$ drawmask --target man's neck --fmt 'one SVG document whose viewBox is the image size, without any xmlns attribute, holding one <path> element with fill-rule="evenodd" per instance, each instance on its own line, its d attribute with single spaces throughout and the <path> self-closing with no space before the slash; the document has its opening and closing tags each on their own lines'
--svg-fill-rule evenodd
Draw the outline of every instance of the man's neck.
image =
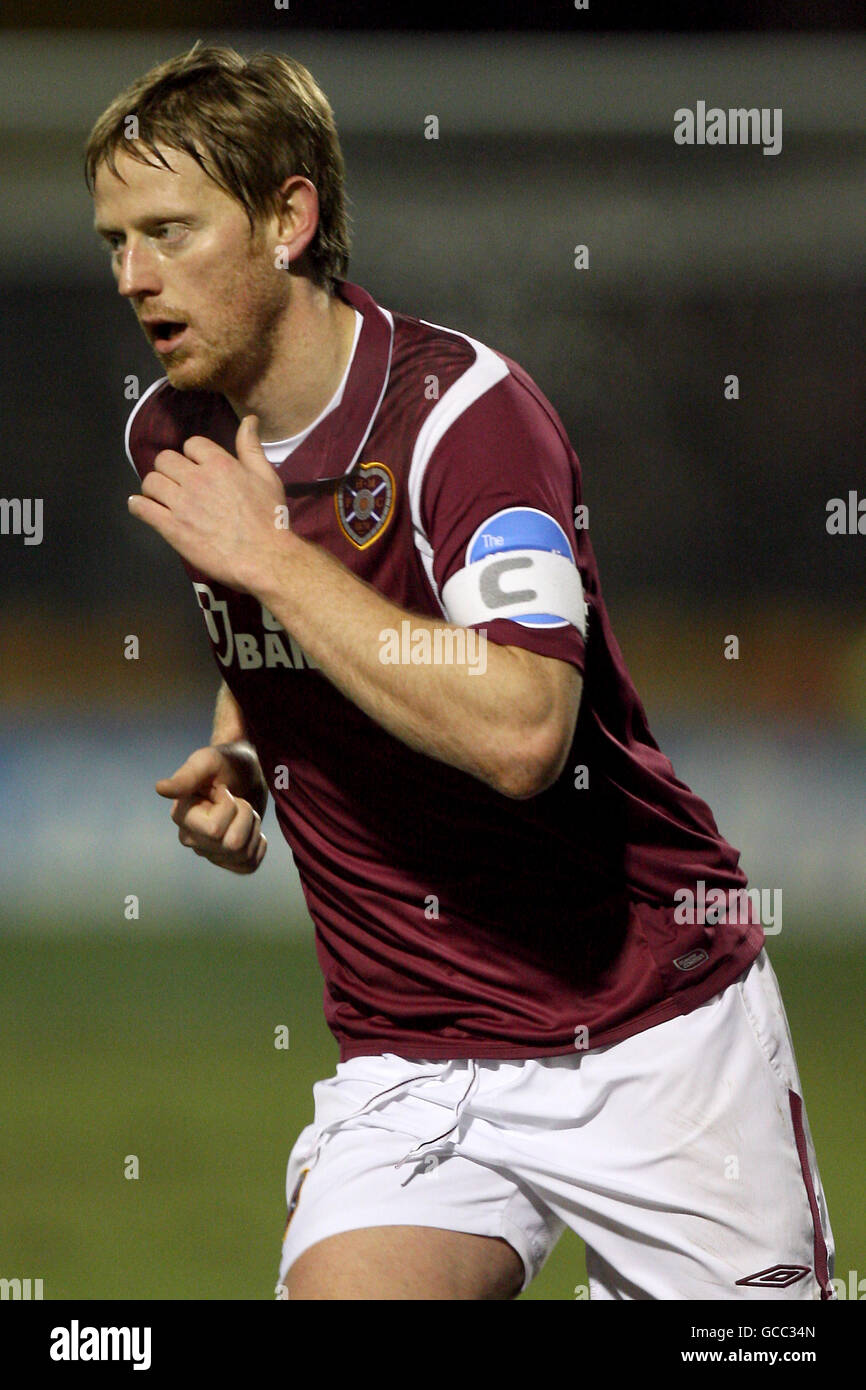
<svg viewBox="0 0 866 1390">
<path fill-rule="evenodd" d="M 337 295 L 314 289 L 310 292 L 295 290 L 290 313 L 277 336 L 267 369 L 243 398 L 226 393 L 238 419 L 253 412 L 259 418 L 259 434 L 263 443 L 287 439 L 302 431 L 315 421 L 328 404 L 339 386 L 350 358 L 355 334 L 356 321 L 354 309 Z"/>
</svg>

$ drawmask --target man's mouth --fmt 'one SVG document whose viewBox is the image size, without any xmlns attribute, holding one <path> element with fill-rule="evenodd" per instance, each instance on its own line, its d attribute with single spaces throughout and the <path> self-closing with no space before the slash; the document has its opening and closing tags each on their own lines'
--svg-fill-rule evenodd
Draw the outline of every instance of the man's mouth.
<svg viewBox="0 0 866 1390">
<path fill-rule="evenodd" d="M 157 352 L 162 355 L 175 351 L 183 339 L 189 326 L 185 321 L 164 320 L 158 319 L 146 321 L 146 329 L 153 345 Z"/>
</svg>

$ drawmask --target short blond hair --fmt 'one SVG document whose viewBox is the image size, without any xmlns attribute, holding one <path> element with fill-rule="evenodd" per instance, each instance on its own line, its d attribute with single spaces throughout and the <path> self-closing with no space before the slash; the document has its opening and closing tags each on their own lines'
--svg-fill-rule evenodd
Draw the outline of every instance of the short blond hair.
<svg viewBox="0 0 866 1390">
<path fill-rule="evenodd" d="M 319 200 L 319 224 L 306 253 L 313 281 L 330 290 L 347 273 L 351 243 L 346 203 L 344 162 L 331 106 L 309 71 L 294 59 L 264 52 L 246 59 L 227 45 L 202 45 L 200 40 L 192 49 L 153 68 L 123 91 L 97 120 L 87 140 L 84 163 L 85 179 L 92 194 L 97 170 L 104 162 L 115 175 L 118 150 L 143 163 L 167 164 L 156 145 L 185 152 L 197 161 L 208 176 L 246 209 L 252 234 L 258 222 L 276 209 L 279 185 L 291 174 L 301 174 L 315 185 Z M 137 126 L 130 127 L 129 117 L 136 116 Z"/>
</svg>

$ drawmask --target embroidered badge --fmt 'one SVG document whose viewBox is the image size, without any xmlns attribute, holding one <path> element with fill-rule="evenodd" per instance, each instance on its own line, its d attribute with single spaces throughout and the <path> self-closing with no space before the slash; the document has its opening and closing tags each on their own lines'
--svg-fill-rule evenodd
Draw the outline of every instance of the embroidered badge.
<svg viewBox="0 0 866 1390">
<path fill-rule="evenodd" d="M 393 473 L 379 461 L 359 464 L 335 492 L 335 506 L 341 530 L 357 548 L 364 549 L 380 537 L 389 524 L 393 511 L 395 488 Z"/>
</svg>

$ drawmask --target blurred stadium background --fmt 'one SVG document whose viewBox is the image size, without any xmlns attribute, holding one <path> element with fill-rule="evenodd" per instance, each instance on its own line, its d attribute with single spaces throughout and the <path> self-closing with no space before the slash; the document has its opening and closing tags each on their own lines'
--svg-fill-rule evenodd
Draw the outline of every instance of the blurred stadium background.
<svg viewBox="0 0 866 1390">
<path fill-rule="evenodd" d="M 0 1276 L 43 1278 L 46 1298 L 270 1298 L 284 1219 L 283 1174 L 291 1142 L 310 1117 L 312 1082 L 332 1072 L 337 1050 L 324 1025 L 312 933 L 288 850 L 272 836 L 264 868 L 250 881 L 222 873 L 182 850 L 153 784 L 207 738 L 217 674 L 179 561 L 125 511 L 133 476 L 122 449 L 129 377 L 143 389 L 161 374 L 97 248 L 80 170 L 82 141 L 102 108 L 136 74 L 203 37 L 288 51 L 309 66 L 331 99 L 343 141 L 356 234 L 350 275 L 386 306 L 470 332 L 523 363 L 560 412 L 582 462 L 591 528 L 612 620 L 656 736 L 680 775 L 708 800 L 755 886 L 783 889 L 783 928 L 768 944 L 786 999 L 837 1241 L 837 1276 L 866 1275 L 863 971 L 866 883 L 864 538 L 826 534 L 826 502 L 863 485 L 866 138 L 862 33 L 601 33 L 573 18 L 571 33 L 357 33 L 306 12 L 261 13 L 261 28 L 213 30 L 213 7 L 189 5 L 185 30 L 139 30 L 148 10 L 120 5 L 131 29 L 95 30 L 86 6 L 47 4 L 35 29 L 6 29 L 0 63 L 0 286 L 4 497 L 44 498 L 43 544 L 3 535 L 0 628 Z M 783 150 L 676 147 L 672 112 L 697 102 L 784 109 Z M 526 1298 L 570 1299 L 585 1280 L 581 1242 L 566 1236 Z M 741 400 L 723 399 L 726 374 L 739 375 Z M 724 636 L 740 636 L 740 660 L 723 659 Z M 574 246 L 589 245 L 590 270 L 574 270 Z M 140 637 L 140 660 L 124 660 L 125 635 Z M 440 117 L 439 140 L 423 138 L 428 114 Z M 274 1028 L 289 1027 L 289 1050 L 274 1049 Z M 137 1182 L 123 1177 L 128 1154 L 141 1163 Z M 140 899 L 137 921 L 123 914 L 129 894 Z"/>
</svg>

